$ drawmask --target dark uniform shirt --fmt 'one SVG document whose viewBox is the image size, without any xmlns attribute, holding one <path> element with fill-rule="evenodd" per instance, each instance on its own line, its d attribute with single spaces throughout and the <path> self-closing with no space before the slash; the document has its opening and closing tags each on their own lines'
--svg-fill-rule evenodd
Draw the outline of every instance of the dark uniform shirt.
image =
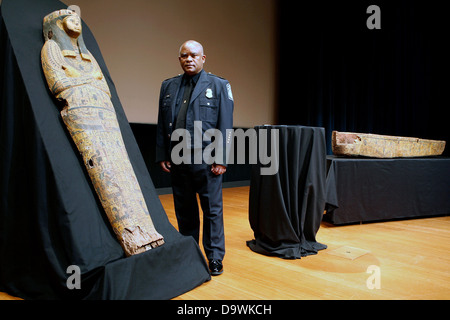
<svg viewBox="0 0 450 320">
<path fill-rule="evenodd" d="M 205 71 L 201 69 L 201 71 L 193 76 L 190 76 L 186 74 L 183 75 L 183 79 L 181 83 L 180 89 L 178 93 L 176 102 L 174 123 L 176 123 L 178 114 L 182 104 L 182 100 L 184 95 L 185 88 L 189 80 L 192 79 L 193 83 L 193 87 L 192 90 L 194 90 L 195 86 L 197 83 L 201 73 Z"/>
</svg>

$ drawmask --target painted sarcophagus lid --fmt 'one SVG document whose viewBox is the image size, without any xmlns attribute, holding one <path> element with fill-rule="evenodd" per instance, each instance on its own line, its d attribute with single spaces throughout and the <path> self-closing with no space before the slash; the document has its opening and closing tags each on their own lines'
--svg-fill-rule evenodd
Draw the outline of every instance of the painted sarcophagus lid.
<svg viewBox="0 0 450 320">
<path fill-rule="evenodd" d="M 417 138 L 372 134 L 332 131 L 332 148 L 333 154 L 341 156 L 360 156 L 380 158 L 418 157 L 431 156 L 437 156 L 442 154 L 445 148 L 446 142 L 444 141 L 424 139 Z"/>
<path fill-rule="evenodd" d="M 86 47 L 82 35 L 81 19 L 74 11 L 62 9 L 48 14 L 43 21 L 43 30 L 45 42 L 41 52 L 42 67 L 50 91 L 62 107 L 61 117 L 81 156 L 90 179 L 110 223 L 127 256 L 135 255 L 160 246 L 164 244 L 164 238 L 156 230 L 125 146 L 107 82 L 98 64 Z"/>
</svg>

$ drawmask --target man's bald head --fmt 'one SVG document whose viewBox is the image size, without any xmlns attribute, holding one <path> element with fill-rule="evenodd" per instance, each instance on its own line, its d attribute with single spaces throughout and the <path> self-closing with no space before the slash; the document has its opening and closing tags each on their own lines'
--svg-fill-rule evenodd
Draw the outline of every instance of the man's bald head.
<svg viewBox="0 0 450 320">
<path fill-rule="evenodd" d="M 180 46 L 179 52 L 179 56 L 181 56 L 182 49 L 186 46 L 187 47 L 192 48 L 190 47 L 194 48 L 194 47 L 198 50 L 200 50 L 202 55 L 203 55 L 204 52 L 203 47 L 200 43 L 194 40 L 189 40 L 185 42 Z"/>
<path fill-rule="evenodd" d="M 194 75 L 200 72 L 203 68 L 203 64 L 205 63 L 206 57 L 204 54 L 203 47 L 200 43 L 194 40 L 188 40 L 182 44 L 179 50 L 179 58 L 180 64 L 184 72 L 189 75 Z"/>
</svg>

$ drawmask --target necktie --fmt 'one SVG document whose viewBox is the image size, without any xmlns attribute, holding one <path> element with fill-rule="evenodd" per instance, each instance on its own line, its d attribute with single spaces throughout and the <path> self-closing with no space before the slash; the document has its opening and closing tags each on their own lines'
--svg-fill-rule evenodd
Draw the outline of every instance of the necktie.
<svg viewBox="0 0 450 320">
<path fill-rule="evenodd" d="M 181 102 L 181 106 L 177 116 L 176 125 L 175 129 L 182 128 L 186 128 L 186 116 L 190 100 L 191 95 L 193 90 L 193 80 L 189 79 L 185 87 L 183 98 Z"/>
</svg>

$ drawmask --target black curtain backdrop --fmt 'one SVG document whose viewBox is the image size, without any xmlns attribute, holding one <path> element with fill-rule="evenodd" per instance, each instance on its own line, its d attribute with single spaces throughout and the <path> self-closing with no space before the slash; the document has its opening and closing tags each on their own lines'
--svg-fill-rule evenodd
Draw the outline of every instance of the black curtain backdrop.
<svg viewBox="0 0 450 320">
<path fill-rule="evenodd" d="M 331 1 L 320 0 L 306 2 L 278 1 L 280 42 L 279 61 L 279 124 L 295 124 L 325 127 L 327 137 L 327 153 L 331 155 L 331 134 L 332 130 L 407 136 L 450 141 L 446 111 L 449 73 L 448 18 L 448 12 L 444 10 L 442 1 L 373 1 L 359 0 Z M 369 30 L 365 24 L 371 14 L 365 12 L 371 4 L 378 5 L 381 11 L 381 29 Z M 449 155 L 448 146 L 444 154 Z"/>
</svg>

